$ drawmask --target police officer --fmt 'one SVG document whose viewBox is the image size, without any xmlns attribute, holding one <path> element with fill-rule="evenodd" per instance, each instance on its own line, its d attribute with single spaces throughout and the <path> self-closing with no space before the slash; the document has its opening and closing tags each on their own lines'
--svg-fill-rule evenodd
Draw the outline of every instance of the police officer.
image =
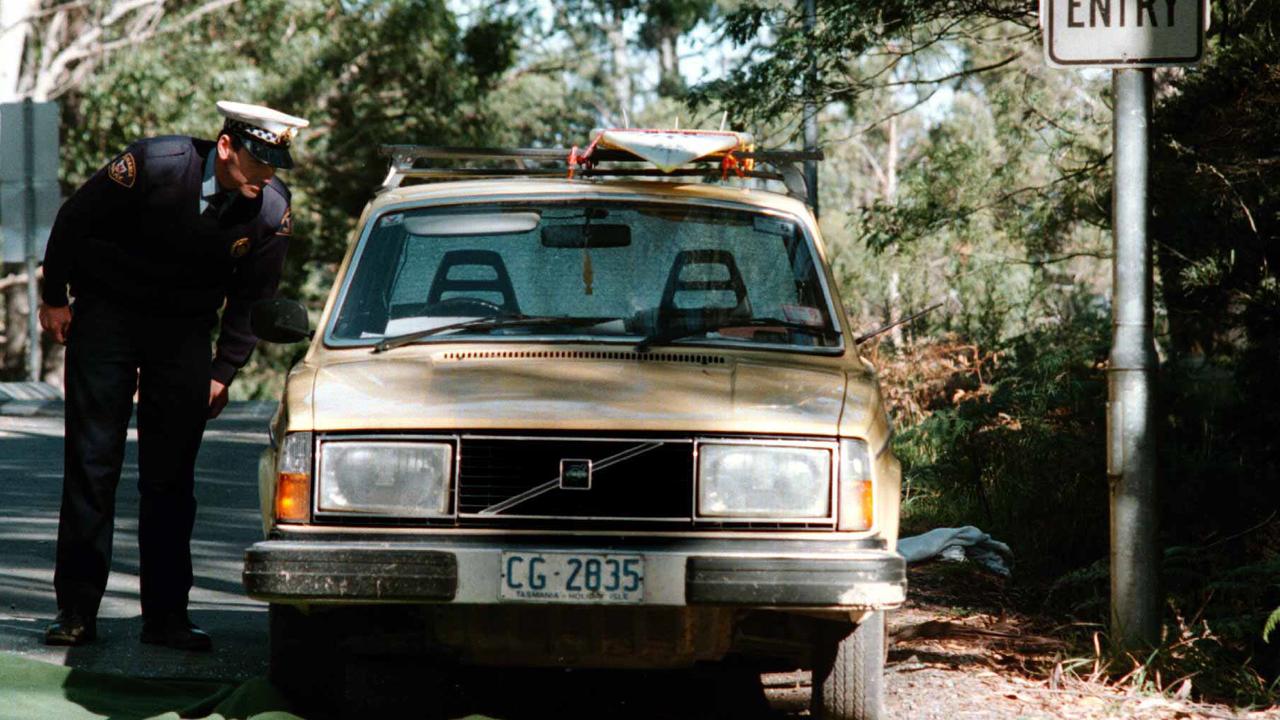
<svg viewBox="0 0 1280 720">
<path fill-rule="evenodd" d="M 65 468 L 55 572 L 58 617 L 44 633 L 48 645 L 80 645 L 96 639 L 96 617 L 110 570 L 115 498 L 135 391 L 138 397 L 139 543 L 143 642 L 191 650 L 209 650 L 210 638 L 187 617 L 188 594 L 193 582 L 190 541 L 195 515 L 194 466 L 207 419 L 217 416 L 227 402 L 227 388 L 257 342 L 248 325 L 251 304 L 276 292 L 292 227 L 289 190 L 274 174 L 293 165 L 289 147 L 296 131 L 308 122 L 261 106 L 223 101 L 216 106 L 226 120 L 216 142 L 177 135 L 137 141 L 94 175 L 61 206 L 47 245 L 41 323 L 57 342 L 67 344 L 65 371 Z M 211 334 L 223 308 L 215 350 L 211 346 Z"/>
</svg>

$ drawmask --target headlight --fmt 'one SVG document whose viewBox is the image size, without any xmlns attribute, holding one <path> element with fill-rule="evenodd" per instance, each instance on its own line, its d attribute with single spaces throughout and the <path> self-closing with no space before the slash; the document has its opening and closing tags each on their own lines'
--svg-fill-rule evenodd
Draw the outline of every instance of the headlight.
<svg viewBox="0 0 1280 720">
<path fill-rule="evenodd" d="M 435 517 L 449 514 L 452 445 L 445 443 L 425 443 L 390 441 L 326 441 L 322 446 L 319 468 L 319 511 L 372 514 L 402 517 Z"/>
<path fill-rule="evenodd" d="M 699 449 L 699 514 L 708 517 L 740 517 L 825 518 L 830 516 L 830 482 L 832 459 L 830 450 L 825 448 L 703 443 Z"/>
<path fill-rule="evenodd" d="M 861 440 L 850 439 L 841 441 L 840 500 L 838 530 L 868 531 L 874 525 L 874 485 L 872 480 L 871 463 L 866 443 Z"/>
</svg>

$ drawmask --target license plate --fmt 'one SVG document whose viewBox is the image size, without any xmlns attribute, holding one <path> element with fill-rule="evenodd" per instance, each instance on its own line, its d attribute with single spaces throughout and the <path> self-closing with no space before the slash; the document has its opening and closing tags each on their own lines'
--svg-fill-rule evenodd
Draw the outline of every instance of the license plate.
<svg viewBox="0 0 1280 720">
<path fill-rule="evenodd" d="M 500 598 L 505 601 L 564 603 L 641 603 L 644 596 L 644 556 L 581 553 L 529 552 L 504 552 L 501 557 Z"/>
</svg>

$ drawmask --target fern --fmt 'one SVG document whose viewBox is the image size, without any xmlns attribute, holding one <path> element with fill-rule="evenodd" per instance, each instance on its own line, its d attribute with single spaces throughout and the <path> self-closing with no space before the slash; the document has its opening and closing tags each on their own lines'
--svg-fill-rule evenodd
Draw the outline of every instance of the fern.
<svg viewBox="0 0 1280 720">
<path fill-rule="evenodd" d="M 1268 618 L 1264 624 L 1262 635 L 1264 642 L 1269 642 L 1269 636 L 1280 624 L 1280 607 L 1277 607 Z"/>
</svg>

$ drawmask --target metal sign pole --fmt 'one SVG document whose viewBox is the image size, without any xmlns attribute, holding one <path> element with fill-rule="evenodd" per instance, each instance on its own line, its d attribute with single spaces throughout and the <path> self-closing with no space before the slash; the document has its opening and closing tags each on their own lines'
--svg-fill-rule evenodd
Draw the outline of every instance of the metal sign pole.
<svg viewBox="0 0 1280 720">
<path fill-rule="evenodd" d="M 1115 69 L 1112 78 L 1115 103 L 1113 119 L 1113 336 L 1108 368 L 1109 400 L 1107 410 L 1111 532 L 1111 641 L 1120 651 L 1137 651 L 1154 646 L 1159 641 L 1160 625 L 1158 574 L 1160 562 L 1157 534 L 1154 399 L 1156 358 L 1152 328 L 1152 269 L 1148 227 L 1149 128 L 1152 94 L 1151 69 Z"/>
<path fill-rule="evenodd" d="M 37 275 L 36 214 L 36 190 L 34 181 L 35 165 L 35 120 L 32 100 L 28 97 L 23 101 L 24 151 L 25 234 L 24 239 L 29 322 L 28 327 L 28 378 L 35 383 L 41 379 L 41 361 L 40 330 L 38 316 L 39 300 Z"/>
<path fill-rule="evenodd" d="M 1107 468 L 1110 484 L 1111 552 L 1111 636 L 1114 651 L 1137 653 L 1156 644 L 1160 638 L 1158 518 L 1156 504 L 1156 426 L 1153 408 L 1157 361 L 1152 330 L 1152 271 L 1148 227 L 1149 128 L 1154 67 L 1195 65 L 1202 60 L 1210 15 L 1208 0 L 1166 3 L 1165 12 L 1157 15 L 1151 2 L 1084 3 L 1079 0 L 1039 0 L 1046 59 L 1050 66 L 1064 68 L 1113 67 L 1113 307 L 1112 348 L 1108 363 Z"/>
</svg>

